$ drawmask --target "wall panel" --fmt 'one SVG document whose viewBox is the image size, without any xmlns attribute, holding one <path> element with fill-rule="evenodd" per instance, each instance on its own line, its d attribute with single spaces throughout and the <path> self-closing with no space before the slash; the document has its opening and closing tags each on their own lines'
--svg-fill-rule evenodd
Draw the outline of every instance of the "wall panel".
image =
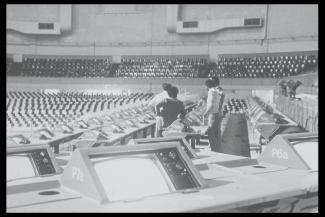
<svg viewBox="0 0 325 217">
<path fill-rule="evenodd" d="M 166 15 L 166 4 L 134 5 L 124 12 L 120 10 L 115 13 L 110 13 L 104 8 L 108 5 L 86 5 L 78 4 L 72 6 L 72 32 L 58 36 L 46 36 L 26 35 L 11 31 L 7 31 L 8 52 L 14 51 L 19 52 L 20 47 L 22 53 L 57 53 L 62 50 L 65 54 L 71 50 L 71 55 L 75 54 L 118 55 L 132 54 L 137 55 L 164 54 L 168 55 L 179 54 L 209 54 L 214 60 L 219 54 L 230 53 L 254 53 L 308 50 L 318 50 L 318 38 L 301 41 L 295 39 L 284 42 L 278 41 L 273 41 L 267 46 L 265 42 L 261 45 L 261 41 L 264 37 L 265 31 L 264 27 L 260 29 L 232 29 L 210 34 L 181 35 L 167 32 Z M 311 35 L 318 35 L 318 9 L 317 5 L 270 5 L 268 28 L 268 37 L 297 37 Z M 266 15 L 266 5 L 188 5 L 184 4 L 182 8 L 182 16 L 184 20 L 199 19 L 213 19 L 246 16 L 262 17 Z M 24 17 L 28 19 L 39 19 L 32 15 L 27 15 L 22 6 L 10 5 L 7 9 L 7 19 L 16 19 Z M 41 5 L 29 10 L 33 13 L 38 13 L 37 17 L 45 17 L 47 13 L 51 19 L 57 16 L 56 5 L 47 6 Z M 40 47 L 35 50 L 19 45 L 15 46 L 12 44 L 29 43 L 51 44 L 51 46 Z M 54 48 L 54 46 L 62 47 L 66 44 L 73 44 L 77 47 Z M 88 45 L 89 48 L 80 47 L 78 52 L 78 44 Z M 39 8 L 52 8 L 50 13 L 48 9 L 40 10 Z M 114 6 L 109 9 L 114 11 Z M 112 42 L 114 46 L 109 47 Z"/>
<path fill-rule="evenodd" d="M 270 18 L 269 23 L 269 38 L 286 37 L 291 37 L 311 35 L 318 35 L 318 6 L 314 4 L 280 4 L 276 5 L 270 5 L 269 18 Z"/>
</svg>

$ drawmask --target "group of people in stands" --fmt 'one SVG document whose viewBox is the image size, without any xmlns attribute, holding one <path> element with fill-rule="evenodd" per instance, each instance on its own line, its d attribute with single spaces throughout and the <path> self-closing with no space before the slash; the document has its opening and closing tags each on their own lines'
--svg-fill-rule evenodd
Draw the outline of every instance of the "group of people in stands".
<svg viewBox="0 0 325 217">
<path fill-rule="evenodd" d="M 280 92 L 283 96 L 288 96 L 288 92 L 289 94 L 289 98 L 293 100 L 294 99 L 296 99 L 296 90 L 301 84 L 302 86 L 302 82 L 298 80 L 296 81 L 295 81 L 291 79 L 288 81 L 286 82 L 283 78 L 279 83 L 281 89 Z"/>
<path fill-rule="evenodd" d="M 184 103 L 176 98 L 179 92 L 177 87 L 167 83 L 163 83 L 162 87 L 163 91 L 159 94 L 155 95 L 148 105 L 155 111 L 156 115 L 156 137 L 162 137 L 163 130 L 172 124 L 175 120 L 184 118 L 186 114 Z M 212 151 L 219 152 L 221 145 L 221 122 L 223 117 L 223 113 L 222 111 L 225 94 L 222 89 L 219 85 L 220 83 L 218 78 L 214 76 L 214 78 L 206 80 L 205 85 L 207 89 L 206 109 L 203 115 L 204 118 L 207 118 L 208 126 L 206 133 L 207 133 L 210 145 Z"/>
</svg>

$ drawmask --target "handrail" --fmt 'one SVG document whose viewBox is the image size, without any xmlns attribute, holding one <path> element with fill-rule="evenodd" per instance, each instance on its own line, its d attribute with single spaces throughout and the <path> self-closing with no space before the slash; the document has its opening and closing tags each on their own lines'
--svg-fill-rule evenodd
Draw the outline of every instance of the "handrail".
<svg viewBox="0 0 325 217">
<path fill-rule="evenodd" d="M 308 104 L 303 101 L 290 101 L 289 99 L 285 98 L 278 98 L 276 101 L 276 108 L 283 113 L 303 127 L 312 132 L 318 132 L 318 111 L 314 105 L 312 105 Z"/>
</svg>

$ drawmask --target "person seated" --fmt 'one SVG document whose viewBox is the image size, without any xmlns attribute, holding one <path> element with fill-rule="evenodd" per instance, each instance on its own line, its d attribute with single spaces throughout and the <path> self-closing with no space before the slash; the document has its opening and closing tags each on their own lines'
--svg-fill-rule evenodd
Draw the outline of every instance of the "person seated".
<svg viewBox="0 0 325 217">
<path fill-rule="evenodd" d="M 291 89 L 290 90 L 290 96 L 292 99 L 296 99 L 296 89 L 303 83 L 300 81 L 296 81 L 293 85 Z"/>
<path fill-rule="evenodd" d="M 294 88 L 295 82 L 293 80 L 289 80 L 287 83 L 287 86 L 289 90 L 289 95 L 290 99 L 293 99 L 295 94 L 294 93 Z"/>
<path fill-rule="evenodd" d="M 185 117 L 186 113 L 185 107 L 183 102 L 177 99 L 178 92 L 179 92 L 177 87 L 171 86 L 167 91 L 169 98 L 166 98 L 162 101 L 156 105 L 156 109 L 157 115 L 158 116 L 162 117 L 162 128 L 158 129 L 157 136 L 158 137 L 162 137 L 162 135 L 163 129 L 171 125 L 175 120 L 179 118 L 182 119 Z"/>
</svg>

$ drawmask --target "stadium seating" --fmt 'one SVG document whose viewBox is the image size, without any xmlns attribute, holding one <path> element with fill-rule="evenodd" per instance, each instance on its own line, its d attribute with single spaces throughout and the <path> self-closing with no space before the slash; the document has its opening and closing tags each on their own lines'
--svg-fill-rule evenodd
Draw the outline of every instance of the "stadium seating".
<svg viewBox="0 0 325 217">
<path fill-rule="evenodd" d="M 8 75 L 11 69 L 12 63 L 13 63 L 13 59 L 12 58 L 8 58 L 7 56 L 6 61 L 6 74 Z"/>
<path fill-rule="evenodd" d="M 102 111 L 118 106 L 134 103 L 136 100 L 145 101 L 149 100 L 154 95 L 151 93 L 133 93 L 129 95 L 116 95 L 94 94 L 90 95 L 79 92 L 69 92 L 49 93 L 45 93 L 33 91 L 7 91 L 7 101 L 6 105 L 7 109 L 7 113 L 6 117 L 7 123 L 7 127 L 32 127 L 36 128 L 41 127 L 53 127 L 58 124 L 69 123 L 85 115 Z"/>
<path fill-rule="evenodd" d="M 244 57 L 219 57 L 215 63 L 207 63 L 207 58 L 189 57 L 123 57 L 120 64 L 112 64 L 110 58 L 84 59 L 50 58 L 28 58 L 24 57 L 22 63 L 15 63 L 12 59 L 7 57 L 6 68 L 7 75 L 16 76 L 56 77 L 83 77 L 87 78 L 100 77 L 116 77 L 147 78 L 153 78 L 157 77 L 164 78 L 186 78 L 209 77 L 217 76 L 221 78 L 280 78 L 290 76 L 298 75 L 309 71 L 318 65 L 318 57 L 315 55 L 285 55 L 281 56 L 266 56 Z"/>
<path fill-rule="evenodd" d="M 228 99 L 226 103 L 224 104 L 223 109 L 223 114 L 226 115 L 227 113 L 244 114 L 247 109 L 248 109 L 247 104 L 245 99 L 231 98 L 232 99 Z"/>
<path fill-rule="evenodd" d="M 198 77 L 199 72 L 206 64 L 207 59 L 203 58 L 191 58 L 193 57 L 181 58 L 158 57 L 156 58 L 136 58 L 138 59 L 130 58 L 122 58 L 121 62 L 115 74 L 119 77 L 131 77 L 135 78 L 142 77 L 148 78 L 152 77 L 175 78 L 193 78 Z"/>
<path fill-rule="evenodd" d="M 111 61 L 110 59 L 77 59 L 55 58 L 23 58 L 20 76 L 25 76 L 50 77 L 113 77 L 110 73 Z"/>
<path fill-rule="evenodd" d="M 269 56 L 247 57 L 242 57 L 230 58 L 222 57 L 218 58 L 217 62 L 212 64 L 210 67 L 210 72 L 208 76 L 209 77 L 217 76 L 223 78 L 277 78 L 291 76 L 301 74 L 305 72 L 318 65 L 318 57 L 313 55 L 299 55 L 294 56 Z"/>
<path fill-rule="evenodd" d="M 21 72 L 21 69 L 22 63 L 18 62 L 14 62 L 12 57 L 7 57 L 6 62 L 6 75 L 13 76 L 19 76 Z"/>
</svg>

